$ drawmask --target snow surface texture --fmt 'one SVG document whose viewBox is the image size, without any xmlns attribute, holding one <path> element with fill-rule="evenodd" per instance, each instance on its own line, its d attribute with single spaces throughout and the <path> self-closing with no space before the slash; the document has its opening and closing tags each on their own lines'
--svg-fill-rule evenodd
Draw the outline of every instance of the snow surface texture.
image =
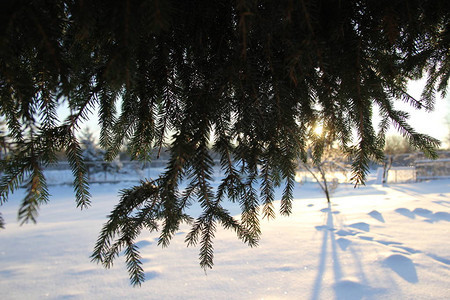
<svg viewBox="0 0 450 300">
<path fill-rule="evenodd" d="M 139 289 L 130 286 L 123 258 L 119 258 L 112 269 L 106 270 L 90 261 L 89 257 L 105 217 L 117 202 L 117 192 L 132 183 L 91 185 L 92 207 L 83 211 L 76 209 L 71 186 L 51 186 L 52 201 L 42 208 L 37 225 L 18 226 L 16 219 L 17 211 L 23 192 L 19 191 L 1 209 L 6 222 L 6 229 L 0 232 L 0 299 L 312 299 L 450 299 L 450 180 L 437 180 L 428 182 L 384 186 L 372 184 L 355 189 L 351 185 L 341 184 L 332 198 L 332 205 L 328 206 L 317 185 L 311 183 L 296 186 L 292 216 L 262 222 L 262 238 L 258 248 L 249 248 L 237 239 L 234 233 L 220 229 L 215 239 L 215 267 L 205 274 L 198 264 L 198 247 L 185 248 L 184 237 L 189 228 L 184 226 L 169 247 L 162 249 L 156 245 L 157 234 L 142 235 L 138 242 L 143 260 L 147 280 Z M 229 209 L 237 215 L 240 208 L 230 205 Z"/>
</svg>

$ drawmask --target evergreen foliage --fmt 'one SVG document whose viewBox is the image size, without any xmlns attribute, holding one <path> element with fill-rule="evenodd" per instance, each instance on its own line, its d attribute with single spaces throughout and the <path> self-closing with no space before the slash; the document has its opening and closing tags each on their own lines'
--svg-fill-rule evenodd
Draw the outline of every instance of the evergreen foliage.
<svg viewBox="0 0 450 300">
<path fill-rule="evenodd" d="M 5 126 L 5 122 L 2 120 L 0 120 L 0 161 L 2 161 L 6 160 L 9 152 L 10 152 L 11 148 L 10 142 L 8 140 L 7 131 Z M 0 167 L 1 169 L 1 165 Z"/>
<path fill-rule="evenodd" d="M 9 134 L 17 148 L 11 158 L 2 162 L 3 176 L 0 183 L 0 203 L 6 202 L 10 194 L 24 182 L 28 191 L 19 212 L 20 222 L 35 221 L 39 206 L 49 199 L 42 168 L 56 160 L 56 152 L 65 151 L 73 172 L 77 205 L 83 208 L 90 204 L 86 166 L 77 132 L 95 105 L 99 108 L 100 144 L 107 152 L 107 159 L 114 159 L 123 144 L 128 143 L 132 159 L 148 160 L 151 149 L 168 146 L 170 159 L 161 177 L 124 191 L 101 233 L 92 258 L 109 268 L 123 247 L 133 285 L 140 284 L 144 278 L 135 239 L 143 229 L 160 230 L 159 244 L 166 247 L 182 222 L 192 223 L 192 229 L 185 239 L 189 245 L 200 244 L 200 264 L 209 269 L 213 264 L 213 237 L 218 224 L 236 231 L 238 237 L 251 246 L 256 245 L 260 235 L 259 216 L 273 217 L 274 188 L 282 185 L 281 213 L 287 215 L 291 212 L 296 158 L 306 158 L 307 128 L 319 120 L 352 159 L 354 183 L 363 184 L 371 160 L 383 159 L 384 134 L 391 123 L 415 146 L 434 158 L 437 140 L 417 132 L 407 123 L 407 113 L 395 109 L 394 102 L 399 99 L 418 109 L 432 110 L 437 92 L 445 96 L 450 75 L 450 2 L 446 0 L 372 1 L 364 0 L 333 1 L 305 0 L 256 1 L 252 0 L 171 0 L 2 1 L 0 11 L 0 115 L 6 122 Z M 216 191 L 211 185 L 213 162 L 208 148 L 211 144 L 220 155 L 221 167 L 226 175 Z M 420 99 L 415 99 L 406 92 L 407 80 L 420 78 L 426 74 L 427 84 Z M 242 209 L 241 220 L 235 220 L 222 206 L 223 201 L 237 201 Z M 194 220 L 186 212 L 194 200 L 200 203 L 204 213 Z M 55 112 L 59 104 L 67 106 L 72 114 L 61 121 Z M 382 121 L 378 129 L 372 125 L 374 106 L 379 108 Z M 178 188 L 184 179 L 188 187 L 182 191 Z M 121 103 L 121 109 L 116 111 L 116 103 Z M 171 134 L 171 143 L 165 146 Z"/>
<path fill-rule="evenodd" d="M 82 158 L 86 165 L 87 172 L 88 179 L 92 173 L 96 171 L 95 169 L 103 160 L 103 151 L 97 147 L 93 133 L 88 129 L 90 128 L 86 128 L 81 132 L 80 141 L 81 145 L 80 146 L 82 150 Z"/>
<path fill-rule="evenodd" d="M 88 179 L 91 180 L 91 175 L 96 173 L 103 172 L 106 180 L 107 173 L 116 173 L 121 169 L 122 165 L 119 160 L 119 156 L 110 161 L 105 161 L 106 151 L 103 149 L 99 148 L 93 133 L 90 130 L 88 126 L 85 129 L 81 131 L 80 140 L 82 152 L 82 156 L 84 161 L 86 165 Z"/>
<path fill-rule="evenodd" d="M 82 153 L 84 160 L 84 161 L 89 162 L 102 161 L 103 159 L 103 153 L 102 149 L 99 149 L 96 144 L 94 135 L 93 134 L 87 126 L 85 129 L 81 131 L 80 141 L 81 143 Z"/>
</svg>

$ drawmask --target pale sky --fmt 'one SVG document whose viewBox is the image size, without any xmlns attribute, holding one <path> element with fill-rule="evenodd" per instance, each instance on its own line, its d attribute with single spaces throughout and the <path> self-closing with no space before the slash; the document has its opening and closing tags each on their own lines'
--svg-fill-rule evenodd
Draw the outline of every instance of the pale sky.
<svg viewBox="0 0 450 300">
<path fill-rule="evenodd" d="M 431 112 L 427 112 L 423 110 L 416 110 L 412 108 L 407 104 L 401 101 L 396 102 L 396 108 L 407 111 L 410 115 L 409 124 L 415 128 L 417 132 L 427 134 L 444 142 L 449 134 L 450 125 L 448 123 L 450 116 L 450 95 L 443 99 L 439 94 L 436 98 L 435 109 Z M 424 80 L 419 81 L 412 81 L 408 86 L 408 90 L 409 94 L 419 100 L 424 84 Z M 392 125 L 391 127 L 390 133 L 398 133 Z"/>
</svg>

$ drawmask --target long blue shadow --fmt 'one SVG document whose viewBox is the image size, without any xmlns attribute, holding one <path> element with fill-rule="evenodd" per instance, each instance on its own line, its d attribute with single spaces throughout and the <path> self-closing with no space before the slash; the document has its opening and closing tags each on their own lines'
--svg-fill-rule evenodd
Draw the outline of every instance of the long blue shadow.
<svg viewBox="0 0 450 300">
<path fill-rule="evenodd" d="M 321 210 L 326 212 L 326 226 L 317 226 L 316 229 L 323 231 L 322 245 L 321 248 L 320 257 L 317 276 L 316 276 L 313 288 L 313 293 L 311 299 L 315 300 L 319 299 L 321 287 L 322 285 L 324 274 L 326 270 L 327 255 L 328 243 L 332 244 L 331 245 L 331 253 L 333 264 L 333 271 L 335 282 L 341 281 L 342 275 L 342 271 L 337 252 L 337 244 L 335 235 L 334 230 L 335 230 L 334 225 L 333 216 L 336 214 L 332 210 L 330 202 L 327 209 Z"/>
</svg>

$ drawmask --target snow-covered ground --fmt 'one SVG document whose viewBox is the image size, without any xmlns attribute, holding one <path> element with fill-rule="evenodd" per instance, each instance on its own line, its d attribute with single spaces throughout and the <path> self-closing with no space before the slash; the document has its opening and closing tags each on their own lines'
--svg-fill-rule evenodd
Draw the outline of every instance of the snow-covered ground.
<svg viewBox="0 0 450 300">
<path fill-rule="evenodd" d="M 106 216 L 117 202 L 117 191 L 132 184 L 93 184 L 90 189 L 93 196 L 92 208 L 80 212 L 76 207 L 71 186 L 51 186 L 52 201 L 41 208 L 38 224 L 19 226 L 16 220 L 18 206 L 24 191 L 19 191 L 0 209 L 7 223 L 5 230 L 0 231 L 0 299 L 346 299 L 450 299 L 450 180 L 437 180 L 426 182 L 383 186 L 372 184 L 355 189 L 351 185 L 341 184 L 333 196 L 332 205 L 328 206 L 317 185 L 311 183 L 296 186 L 292 216 L 262 222 L 262 238 L 258 248 L 250 248 L 238 240 L 233 232 L 221 230 L 215 236 L 215 267 L 205 274 L 198 264 L 198 248 L 187 248 L 183 240 L 188 227 L 182 229 L 167 249 L 156 246 L 156 234 L 142 235 L 139 240 L 147 280 L 140 288 L 130 286 L 123 259 L 119 258 L 112 269 L 106 270 L 90 261 L 89 257 Z M 229 207 L 237 215 L 239 208 Z"/>
</svg>

